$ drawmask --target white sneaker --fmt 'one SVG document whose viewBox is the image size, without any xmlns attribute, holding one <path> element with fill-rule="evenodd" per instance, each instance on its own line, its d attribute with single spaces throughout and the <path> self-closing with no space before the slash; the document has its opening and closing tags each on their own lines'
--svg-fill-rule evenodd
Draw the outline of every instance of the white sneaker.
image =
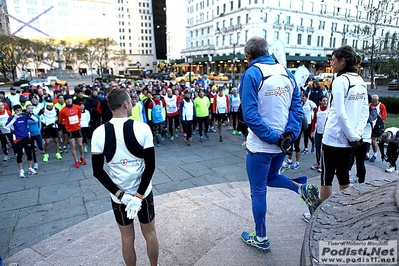
<svg viewBox="0 0 399 266">
<path fill-rule="evenodd" d="M 38 167 L 38 163 L 34 163 L 33 168 L 33 169 L 37 170 L 39 166 Z"/>
<path fill-rule="evenodd" d="M 28 172 L 30 175 L 34 175 L 38 173 L 32 168 L 30 168 L 29 167 Z"/>
<path fill-rule="evenodd" d="M 386 170 L 385 168 L 385 172 L 391 173 L 395 171 L 395 167 L 393 166 L 389 166 Z"/>
<path fill-rule="evenodd" d="M 10 156 L 8 155 L 6 155 L 3 160 L 3 161 L 7 161 L 10 160 Z"/>
<path fill-rule="evenodd" d="M 241 146 L 246 147 L 246 142 L 244 141 L 241 145 Z"/>
<path fill-rule="evenodd" d="M 20 178 L 24 178 L 25 176 L 24 170 L 22 168 L 20 171 L 19 177 L 20 175 Z"/>
</svg>

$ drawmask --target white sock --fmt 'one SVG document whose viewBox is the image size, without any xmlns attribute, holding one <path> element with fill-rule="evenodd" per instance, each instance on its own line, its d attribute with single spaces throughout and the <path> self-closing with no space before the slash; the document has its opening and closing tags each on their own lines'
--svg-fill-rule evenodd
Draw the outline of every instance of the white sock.
<svg viewBox="0 0 399 266">
<path fill-rule="evenodd" d="M 287 159 L 288 164 L 289 163 L 292 163 L 292 159 Z"/>
<path fill-rule="evenodd" d="M 261 242 L 267 239 L 267 237 L 261 237 L 257 236 L 257 240 Z"/>
</svg>

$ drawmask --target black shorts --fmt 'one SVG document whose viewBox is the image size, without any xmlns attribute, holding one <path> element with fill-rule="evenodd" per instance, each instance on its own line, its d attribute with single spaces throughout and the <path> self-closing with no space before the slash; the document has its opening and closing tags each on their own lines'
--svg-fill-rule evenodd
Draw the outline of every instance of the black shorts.
<svg viewBox="0 0 399 266">
<path fill-rule="evenodd" d="M 221 122 L 229 120 L 228 119 L 228 115 L 227 113 L 223 114 L 215 114 L 217 113 L 213 114 L 213 118 L 216 119 L 216 120 Z"/>
<path fill-rule="evenodd" d="M 69 133 L 66 131 L 65 125 L 61 124 L 58 124 L 58 131 L 61 131 L 63 135 L 64 134 L 65 134 Z"/>
<path fill-rule="evenodd" d="M 58 138 L 58 128 L 57 128 L 50 126 L 43 129 L 43 135 L 45 139 L 56 138 Z"/>
<path fill-rule="evenodd" d="M 75 131 L 69 132 L 68 133 L 68 137 L 69 139 L 78 138 L 82 138 L 83 135 L 82 134 L 80 129 Z"/>
<path fill-rule="evenodd" d="M 143 224 L 147 224 L 151 222 L 155 217 L 155 211 L 153 197 L 153 192 L 151 191 L 149 195 L 142 201 L 142 205 L 137 217 L 138 217 L 139 222 Z M 134 221 L 133 220 L 127 218 L 127 212 L 125 211 L 126 205 L 116 203 L 111 199 L 112 206 L 116 222 L 120 225 L 125 226 L 130 224 Z"/>
</svg>

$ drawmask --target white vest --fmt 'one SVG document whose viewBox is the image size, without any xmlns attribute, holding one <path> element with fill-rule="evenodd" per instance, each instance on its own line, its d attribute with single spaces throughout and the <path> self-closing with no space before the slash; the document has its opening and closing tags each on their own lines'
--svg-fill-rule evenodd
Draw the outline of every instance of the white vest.
<svg viewBox="0 0 399 266">
<path fill-rule="evenodd" d="M 182 113 L 182 117 L 183 121 L 191 121 L 193 120 L 194 112 L 193 108 L 194 108 L 193 102 L 191 99 L 188 103 L 186 100 L 183 100 L 184 102 Z"/>
<path fill-rule="evenodd" d="M 8 114 L 6 110 L 3 115 L 0 115 L 0 129 L 3 134 L 7 134 L 12 132 L 11 131 L 10 128 L 6 127 L 6 124 L 8 120 L 9 115 Z"/>
<path fill-rule="evenodd" d="M 178 108 L 176 102 L 177 102 L 177 98 L 176 95 L 173 95 L 170 99 L 169 96 L 164 97 L 164 99 L 166 103 L 166 111 L 169 115 L 170 114 L 174 113 L 178 111 Z"/>
<path fill-rule="evenodd" d="M 328 115 L 329 108 L 327 106 L 326 110 L 322 111 L 319 106 L 316 116 L 316 118 L 317 118 L 315 126 L 316 128 L 316 133 L 321 134 L 325 133 L 324 132 L 325 123 Z"/>
<path fill-rule="evenodd" d="M 234 95 L 231 96 L 231 103 L 232 109 L 231 107 L 231 112 L 238 112 L 238 111 L 240 104 L 241 101 L 239 95 L 237 94 L 236 96 Z"/>
<path fill-rule="evenodd" d="M 42 116 L 42 121 L 46 126 L 55 123 L 58 119 L 57 112 L 55 107 L 53 107 L 52 110 L 48 110 L 46 107 L 44 110 L 44 112 Z"/>
<path fill-rule="evenodd" d="M 219 114 L 226 114 L 227 112 L 226 95 L 220 96 L 219 97 L 219 93 L 216 98 L 216 113 Z"/>
<path fill-rule="evenodd" d="M 258 89 L 258 111 L 262 118 L 263 122 L 273 129 L 280 133 L 283 133 L 288 122 L 289 116 L 289 112 L 292 101 L 294 89 L 295 89 L 295 80 L 290 79 L 284 67 L 278 64 L 274 65 L 260 64 L 255 64 L 254 66 L 258 67 L 261 71 L 264 77 Z M 263 142 L 249 127 L 249 131 L 246 148 L 252 152 L 281 153 L 281 149 L 276 145 Z"/>
</svg>

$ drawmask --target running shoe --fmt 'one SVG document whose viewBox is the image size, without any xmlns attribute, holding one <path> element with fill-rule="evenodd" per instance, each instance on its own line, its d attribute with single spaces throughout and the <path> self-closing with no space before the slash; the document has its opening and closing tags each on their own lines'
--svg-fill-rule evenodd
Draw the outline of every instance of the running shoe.
<svg viewBox="0 0 399 266">
<path fill-rule="evenodd" d="M 309 213 L 302 213 L 302 218 L 305 222 L 309 223 L 309 221 L 311 218 L 311 214 Z"/>
<path fill-rule="evenodd" d="M 368 160 L 371 162 L 375 162 L 376 158 L 376 156 L 374 155 Z"/>
<path fill-rule="evenodd" d="M 177 132 L 175 135 L 175 138 L 179 138 L 177 137 L 179 136 Z"/>
<path fill-rule="evenodd" d="M 242 132 L 241 131 L 237 131 L 238 136 L 239 135 L 242 135 Z"/>
<path fill-rule="evenodd" d="M 156 147 L 160 147 L 160 143 L 158 143 L 157 142 Z"/>
<path fill-rule="evenodd" d="M 20 172 L 19 177 L 21 178 L 25 178 L 25 174 L 23 169 L 21 169 Z"/>
<path fill-rule="evenodd" d="M 209 138 L 209 137 L 208 133 L 204 133 L 205 137 L 208 138 Z"/>
<path fill-rule="evenodd" d="M 287 161 L 289 160 L 283 162 L 281 167 L 280 168 L 280 173 L 282 173 L 287 170 L 291 168 L 293 164 L 293 162 L 291 161 Z"/>
<path fill-rule="evenodd" d="M 62 158 L 61 152 L 60 154 L 59 152 L 55 154 L 56 159 L 61 160 Z"/>
<path fill-rule="evenodd" d="M 203 140 L 203 136 L 200 137 L 200 141 L 202 144 Z"/>
<path fill-rule="evenodd" d="M 311 151 L 311 153 L 314 153 L 315 151 L 315 146 L 312 146 Z"/>
<path fill-rule="evenodd" d="M 33 167 L 36 171 L 38 168 L 39 167 L 37 161 L 36 163 L 34 163 Z"/>
<path fill-rule="evenodd" d="M 3 160 L 3 161 L 7 161 L 10 160 L 10 156 L 8 155 L 6 155 Z"/>
<path fill-rule="evenodd" d="M 80 167 L 80 163 L 79 162 L 75 162 L 75 168 L 79 168 Z"/>
<path fill-rule="evenodd" d="M 309 153 L 308 149 L 306 148 L 304 148 L 301 152 L 301 154 L 305 154 Z"/>
<path fill-rule="evenodd" d="M 57 152 L 61 154 L 63 153 L 63 149 L 62 148 Z"/>
<path fill-rule="evenodd" d="M 322 202 L 320 198 L 319 197 L 319 190 L 317 186 L 313 184 L 301 184 L 299 187 L 299 194 L 301 198 L 307 205 L 309 209 L 310 214 L 313 214 L 314 212 L 321 203 Z"/>
<path fill-rule="evenodd" d="M 88 152 L 88 148 L 86 147 L 84 147 L 84 153 L 87 153 Z"/>
<path fill-rule="evenodd" d="M 31 166 L 28 170 L 28 174 L 33 175 L 37 174 L 37 173 Z"/>
<path fill-rule="evenodd" d="M 190 144 L 189 140 L 185 140 L 185 144 L 186 146 L 190 146 Z"/>
<path fill-rule="evenodd" d="M 49 158 L 49 154 L 44 154 L 43 157 L 43 162 L 48 162 Z"/>
<path fill-rule="evenodd" d="M 68 153 L 68 149 L 65 147 L 64 146 L 63 151 L 64 153 Z"/>
<path fill-rule="evenodd" d="M 224 137 L 220 136 L 219 141 L 222 142 L 223 142 L 223 138 Z"/>
<path fill-rule="evenodd" d="M 231 125 L 230 127 L 229 125 L 229 131 L 232 131 L 233 130 Z"/>
<path fill-rule="evenodd" d="M 311 167 L 312 170 L 318 170 L 320 167 L 321 166 L 317 163 L 312 166 Z"/>
<path fill-rule="evenodd" d="M 211 127 L 210 130 L 214 133 L 216 133 L 217 130 L 213 127 Z"/>
<path fill-rule="evenodd" d="M 241 145 L 241 146 L 246 147 L 246 142 L 244 141 Z"/>
<path fill-rule="evenodd" d="M 267 237 L 262 241 L 259 241 L 256 235 L 256 232 L 248 233 L 249 232 L 244 232 L 241 234 L 241 238 L 247 245 L 255 247 L 259 250 L 263 252 L 269 252 L 270 250 L 270 243 Z"/>
<path fill-rule="evenodd" d="M 86 165 L 87 163 L 85 159 L 86 158 L 81 157 L 80 159 L 80 163 L 83 165 Z"/>
<path fill-rule="evenodd" d="M 162 136 L 161 139 L 163 141 L 165 141 L 165 137 Z"/>
<path fill-rule="evenodd" d="M 290 167 L 294 170 L 296 170 L 300 168 L 300 163 L 298 162 L 296 162 Z"/>
<path fill-rule="evenodd" d="M 170 138 L 171 142 L 174 142 L 174 136 L 173 136 Z"/>
<path fill-rule="evenodd" d="M 385 168 L 385 172 L 390 173 L 394 172 L 395 171 L 395 167 L 390 165 L 386 170 Z"/>
<path fill-rule="evenodd" d="M 233 130 L 232 135 L 236 135 L 237 133 L 237 131 L 235 130 Z"/>
<path fill-rule="evenodd" d="M 194 129 L 192 132 L 192 135 L 196 135 L 196 131 Z"/>
<path fill-rule="evenodd" d="M 318 170 L 318 172 L 322 173 L 320 172 L 322 172 L 322 168 L 320 167 Z"/>
</svg>

